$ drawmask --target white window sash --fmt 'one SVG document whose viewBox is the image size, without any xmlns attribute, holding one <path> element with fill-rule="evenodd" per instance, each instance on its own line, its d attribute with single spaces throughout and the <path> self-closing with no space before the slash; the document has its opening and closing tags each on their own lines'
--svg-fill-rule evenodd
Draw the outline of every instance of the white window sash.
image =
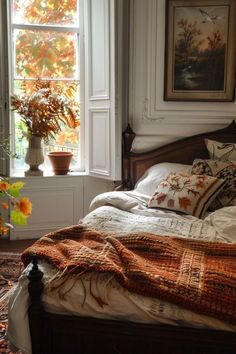
<svg viewBox="0 0 236 354">
<path fill-rule="evenodd" d="M 8 0 L 8 30 L 8 48 L 10 68 L 9 77 L 9 91 L 13 93 L 13 86 L 14 80 L 19 80 L 34 81 L 38 77 L 32 78 L 27 78 L 15 75 L 15 71 L 14 64 L 16 62 L 15 57 L 15 51 L 14 44 L 11 38 L 13 38 L 13 33 L 14 29 L 37 30 L 45 30 L 55 32 L 72 32 L 77 35 L 76 48 L 76 60 L 79 65 L 79 69 L 77 71 L 77 75 L 72 78 L 63 77 L 59 78 L 54 78 L 42 77 L 43 80 L 48 81 L 68 81 L 66 82 L 80 81 L 80 98 L 83 97 L 84 83 L 82 82 L 80 73 L 84 71 L 83 70 L 82 66 L 84 62 L 82 59 L 83 55 L 83 50 L 84 46 L 81 41 L 84 41 L 82 36 L 83 32 L 82 27 L 83 29 L 83 0 L 80 0 L 79 5 L 79 26 L 60 26 L 52 25 L 30 24 L 21 24 L 13 23 L 12 14 L 12 1 Z M 78 144 L 79 144 L 80 158 L 80 167 L 78 166 L 73 167 L 73 171 L 78 172 L 84 172 L 84 132 L 83 115 L 83 111 L 81 108 L 80 121 L 80 138 Z M 15 150 L 15 122 L 14 115 L 12 112 L 10 115 L 10 127 L 11 133 L 12 149 Z M 14 162 L 11 158 L 10 166 L 11 176 L 18 172 L 20 173 L 23 172 L 23 167 L 21 170 L 17 170 L 14 165 Z"/>
</svg>

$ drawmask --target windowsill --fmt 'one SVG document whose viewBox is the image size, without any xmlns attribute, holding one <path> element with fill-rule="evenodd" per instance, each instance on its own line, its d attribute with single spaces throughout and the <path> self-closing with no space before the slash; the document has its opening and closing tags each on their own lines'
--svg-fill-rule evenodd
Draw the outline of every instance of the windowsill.
<svg viewBox="0 0 236 354">
<path fill-rule="evenodd" d="M 16 172 L 12 172 L 10 178 L 35 178 L 40 178 L 49 177 L 58 178 L 75 177 L 85 176 L 88 174 L 84 171 L 67 172 L 69 173 L 65 175 L 56 175 L 51 171 L 43 171 L 43 175 L 41 176 L 26 176 L 24 175 L 24 171 L 18 171 Z"/>
</svg>

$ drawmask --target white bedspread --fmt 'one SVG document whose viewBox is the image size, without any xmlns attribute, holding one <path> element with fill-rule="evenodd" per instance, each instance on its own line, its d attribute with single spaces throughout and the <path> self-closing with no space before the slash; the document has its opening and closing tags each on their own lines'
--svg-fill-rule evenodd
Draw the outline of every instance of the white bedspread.
<svg viewBox="0 0 236 354">
<path fill-rule="evenodd" d="M 216 319 L 197 314 L 161 300 L 141 296 L 124 290 L 114 279 L 107 275 L 100 275 L 93 274 L 83 276 L 80 281 L 75 282 L 72 291 L 66 292 L 72 287 L 73 279 L 68 280 L 59 290 L 47 291 L 43 296 L 44 307 L 49 311 L 57 313 L 65 313 L 102 318 L 113 318 L 138 322 L 159 323 L 226 330 L 236 330 L 236 328 Z M 91 205 L 91 211 L 82 221 L 86 224 L 104 231 L 110 230 L 125 233 L 135 230 L 146 231 L 161 235 L 172 235 L 210 241 L 236 243 L 236 207 L 225 208 L 211 214 L 204 220 L 189 216 L 182 216 L 172 213 L 146 208 L 147 197 L 134 192 L 111 192 L 96 196 Z M 31 266 L 29 265 L 23 273 L 10 301 L 9 308 L 9 324 L 8 337 L 12 344 L 26 353 L 31 354 L 31 348 L 27 315 L 27 310 L 29 301 L 27 287 L 28 281 L 26 276 Z M 42 261 L 40 266 L 44 273 L 44 279 L 45 285 L 57 271 Z M 106 305 L 99 307 L 94 295 L 100 297 Z"/>
</svg>

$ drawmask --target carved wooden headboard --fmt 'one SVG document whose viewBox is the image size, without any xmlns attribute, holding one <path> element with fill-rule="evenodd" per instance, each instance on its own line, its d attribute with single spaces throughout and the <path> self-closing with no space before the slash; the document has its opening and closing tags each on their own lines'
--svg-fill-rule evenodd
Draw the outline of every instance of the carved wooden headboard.
<svg viewBox="0 0 236 354">
<path fill-rule="evenodd" d="M 132 153 L 131 151 L 132 143 L 135 137 L 135 134 L 129 125 L 123 133 L 123 154 L 122 163 L 123 161 L 122 170 L 122 189 L 132 189 L 137 181 L 150 166 L 162 162 L 171 162 L 187 164 L 191 164 L 195 158 L 209 158 L 207 150 L 205 146 L 204 139 L 207 138 L 223 142 L 236 142 L 236 124 L 234 120 L 230 125 L 223 129 L 211 132 L 202 133 L 197 135 L 191 136 L 185 138 L 154 149 L 154 150 L 142 153 Z"/>
</svg>

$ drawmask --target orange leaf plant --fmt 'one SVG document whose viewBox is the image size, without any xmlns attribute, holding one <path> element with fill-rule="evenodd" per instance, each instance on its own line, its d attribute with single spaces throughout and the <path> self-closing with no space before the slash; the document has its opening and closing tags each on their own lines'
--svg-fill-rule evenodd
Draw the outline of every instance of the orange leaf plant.
<svg viewBox="0 0 236 354">
<path fill-rule="evenodd" d="M 24 182 L 20 182 L 10 183 L 8 178 L 0 176 L 0 236 L 4 236 L 8 235 L 9 229 L 13 228 L 13 224 L 25 225 L 27 222 L 27 218 L 31 215 L 32 211 L 32 204 L 28 198 L 21 196 L 20 191 L 24 185 Z M 10 215 L 10 219 L 11 223 L 6 222 L 6 216 L 5 214 L 9 207 L 11 208 Z"/>
<path fill-rule="evenodd" d="M 17 112 L 21 117 L 21 119 L 25 124 L 27 128 L 29 136 L 35 135 L 44 138 L 42 139 L 48 144 L 49 139 L 54 137 L 61 131 L 62 125 L 64 125 L 74 129 L 79 126 L 80 122 L 79 118 L 80 108 L 79 103 L 69 97 L 66 97 L 62 92 L 59 87 L 54 87 L 50 81 L 42 81 L 41 79 L 37 79 L 31 93 L 26 91 L 26 83 L 24 80 L 22 86 L 24 91 L 24 95 L 13 94 L 11 98 L 12 110 Z M 69 94 L 70 89 L 66 90 Z"/>
</svg>

